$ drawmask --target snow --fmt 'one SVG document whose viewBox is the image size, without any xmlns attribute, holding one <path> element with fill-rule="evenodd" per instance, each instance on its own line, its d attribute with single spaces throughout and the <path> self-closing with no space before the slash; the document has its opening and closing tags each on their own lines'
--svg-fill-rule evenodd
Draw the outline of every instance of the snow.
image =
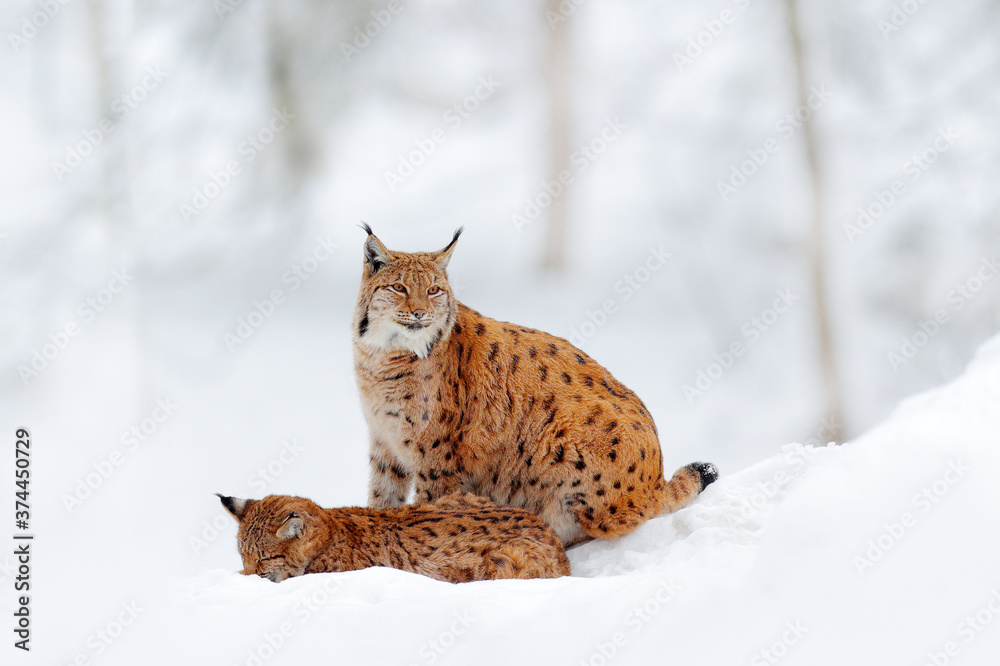
<svg viewBox="0 0 1000 666">
<path fill-rule="evenodd" d="M 691 507 L 650 521 L 617 542 L 592 542 L 569 550 L 573 576 L 554 580 L 483 582 L 453 585 L 389 569 L 303 576 L 277 584 L 240 574 L 232 526 L 224 523 L 216 536 L 186 516 L 164 516 L 197 505 L 209 521 L 221 513 L 202 485 L 220 483 L 210 447 L 187 460 L 181 488 L 162 489 L 165 463 L 134 453 L 133 471 L 70 515 L 49 520 L 37 545 L 34 649 L 30 660 L 15 654 L 14 663 L 175 664 L 510 664 L 771 664 L 995 664 L 1000 647 L 1000 570 L 995 563 L 1000 547 L 1000 491 L 993 475 L 1000 465 L 995 433 L 1000 431 L 1000 335 L 982 347 L 965 374 L 948 385 L 906 400 L 882 425 L 844 446 L 783 445 L 774 455 L 740 471 L 725 472 Z M 350 477 L 364 478 L 363 451 L 346 463 Z M 293 458 L 286 474 L 316 477 L 316 465 L 296 469 Z M 192 528 L 208 542 L 192 556 Z M 145 498 L 128 508 L 119 501 L 128 496 Z M 299 485 L 282 477 L 275 492 Z"/>
<path fill-rule="evenodd" d="M 563 274 L 541 273 L 544 221 L 517 230 L 511 219 L 548 180 L 545 64 L 548 30 L 535 3 L 411 4 L 358 56 L 347 62 L 338 45 L 381 4 L 229 2 L 236 10 L 220 18 L 213 5 L 122 1 L 68 4 L 27 45 L 0 52 L 3 214 L 0 218 L 0 421 L 8 452 L 18 426 L 32 431 L 33 654 L 2 647 L 3 664 L 246 664 L 267 651 L 285 622 L 290 633 L 266 663 L 586 663 L 770 664 L 762 649 L 790 664 L 998 663 L 991 596 L 998 588 L 995 471 L 998 341 L 980 346 L 1000 329 L 1000 281 L 976 276 L 1000 244 L 996 5 L 924 3 L 899 32 L 885 38 L 877 26 L 900 1 L 800 2 L 812 85 L 831 93 L 814 116 L 826 181 L 830 292 L 850 445 L 827 449 L 786 444 L 827 441 L 808 264 L 802 256 L 809 208 L 800 131 L 786 141 L 775 124 L 797 107 L 782 2 L 577 2 L 573 16 L 573 146 L 583 145 L 611 120 L 626 128 L 575 180 L 570 196 L 569 265 Z M 652 521 L 624 540 L 575 548 L 572 579 L 449 586 L 383 569 L 271 583 L 239 576 L 234 524 L 213 493 L 256 497 L 270 492 L 306 495 L 328 507 L 366 500 L 367 436 L 353 379 L 349 328 L 361 263 L 362 219 L 394 250 L 443 248 L 458 225 L 467 227 L 448 270 L 461 300 L 485 314 L 568 337 L 594 324 L 582 347 L 643 398 L 657 421 L 668 471 L 697 459 L 717 463 L 724 476 L 690 509 Z M 277 38 L 299 117 L 250 163 L 238 146 L 265 127 L 274 110 Z M 391 190 L 384 175 L 437 127 L 448 137 L 405 183 Z M 773 135 L 782 146 L 738 192 L 723 200 L 717 186 Z M 179 210 L 233 158 L 242 171 L 197 217 L 185 222 Z M 907 189 L 862 237 L 847 238 L 846 228 L 898 178 Z M 725 8 L 738 18 L 687 68 L 673 60 Z M 107 115 L 116 127 L 68 176 L 52 170 Z M 702 396 L 690 401 L 683 390 L 737 342 L 750 344 Z M 108 105 L 159 65 L 167 74 L 126 119 Z M 500 84 L 458 128 L 443 115 L 486 76 Z M 917 180 L 902 169 L 949 127 L 960 136 Z M 282 277 L 315 250 L 321 237 L 340 245 L 299 288 Z M 232 350 L 225 340 L 277 288 L 286 299 Z M 799 298 L 758 340 L 744 333 L 783 289 Z M 69 323 L 80 328 L 34 378 L 19 373 Z M 902 367 L 888 361 L 941 310 L 949 317 Z M 92 320 L 79 307 L 100 295 L 116 270 L 135 276 Z M 13 553 L 0 549 L 0 616 L 13 612 Z M 634 294 L 616 288 L 657 251 L 671 255 Z M 0 11 L 10 32 L 49 1 L 15 0 Z M 858 563 L 880 539 L 891 547 L 870 567 Z M 0 455 L 0 479 L 12 478 L 13 455 Z M 959 377 L 963 377 L 892 409 L 905 397 Z M 964 622 L 978 615 L 989 621 L 981 633 Z M 918 499 L 937 482 L 939 501 Z"/>
</svg>

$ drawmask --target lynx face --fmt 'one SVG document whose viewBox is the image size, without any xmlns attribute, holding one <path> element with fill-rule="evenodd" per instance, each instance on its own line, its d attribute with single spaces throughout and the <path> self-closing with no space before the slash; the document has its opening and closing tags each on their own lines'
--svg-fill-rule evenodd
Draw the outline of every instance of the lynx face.
<svg viewBox="0 0 1000 666">
<path fill-rule="evenodd" d="M 237 541 L 244 568 L 241 573 L 245 575 L 258 575 L 275 582 L 303 574 L 310 560 L 308 551 L 311 532 L 310 525 L 321 510 L 317 505 L 307 499 L 269 495 L 260 501 L 219 496 L 224 506 L 239 522 Z"/>
<path fill-rule="evenodd" d="M 446 330 L 453 324 L 458 306 L 447 279 L 446 268 L 456 242 L 462 230 L 459 228 L 450 244 L 438 252 L 405 253 L 389 251 L 374 235 L 370 235 L 364 246 L 364 268 L 355 324 L 355 332 L 358 342 L 376 350 L 412 352 L 425 359 Z"/>
</svg>

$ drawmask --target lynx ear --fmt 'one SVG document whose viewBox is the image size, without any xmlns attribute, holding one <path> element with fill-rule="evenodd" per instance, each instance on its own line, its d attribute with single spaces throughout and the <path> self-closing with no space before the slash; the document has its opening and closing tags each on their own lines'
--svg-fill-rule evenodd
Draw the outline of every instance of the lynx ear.
<svg viewBox="0 0 1000 666">
<path fill-rule="evenodd" d="M 276 534 L 279 539 L 291 539 L 300 537 L 304 531 L 304 522 L 297 514 L 293 512 L 288 517 L 285 522 L 278 530 Z"/>
<path fill-rule="evenodd" d="M 362 228 L 369 234 L 364 246 L 364 257 L 365 263 L 372 276 L 389 263 L 389 251 L 373 233 L 371 229 L 366 223 L 362 223 Z"/>
<path fill-rule="evenodd" d="M 241 522 L 247 511 L 257 500 L 243 499 L 226 496 L 216 493 L 223 505 L 231 515 Z"/>
<path fill-rule="evenodd" d="M 435 254 L 434 261 L 438 269 L 443 271 L 446 269 L 451 257 L 452 252 L 460 236 L 464 232 L 464 227 L 460 227 L 455 231 L 452 241 L 444 248 Z"/>
</svg>

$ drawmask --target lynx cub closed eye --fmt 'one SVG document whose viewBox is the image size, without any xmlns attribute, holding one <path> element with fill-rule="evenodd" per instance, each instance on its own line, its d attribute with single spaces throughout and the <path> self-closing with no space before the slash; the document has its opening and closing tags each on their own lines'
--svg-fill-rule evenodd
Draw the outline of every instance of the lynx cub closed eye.
<svg viewBox="0 0 1000 666">
<path fill-rule="evenodd" d="M 553 578 L 571 575 L 571 568 L 559 538 L 540 518 L 524 510 L 498 505 L 484 498 L 471 495 L 452 494 L 432 504 L 427 503 L 381 511 L 352 507 L 324 509 L 305 498 L 272 495 L 256 501 L 219 496 L 225 506 L 238 521 L 237 543 L 243 564 L 242 575 L 256 575 L 276 583 L 303 574 L 350 571 L 376 566 L 391 567 L 452 583 L 501 579 Z"/>
</svg>

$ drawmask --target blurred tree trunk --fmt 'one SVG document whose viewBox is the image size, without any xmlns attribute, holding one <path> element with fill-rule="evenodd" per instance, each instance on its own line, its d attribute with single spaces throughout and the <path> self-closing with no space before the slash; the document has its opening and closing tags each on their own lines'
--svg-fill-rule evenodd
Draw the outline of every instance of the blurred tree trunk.
<svg viewBox="0 0 1000 666">
<path fill-rule="evenodd" d="M 309 139 L 303 106 L 295 90 L 297 81 L 293 80 L 293 65 L 296 54 L 289 28 L 286 24 L 277 3 L 268 3 L 266 13 L 268 42 L 267 77 L 270 97 L 274 109 L 290 113 L 293 118 L 289 124 L 276 138 L 282 152 L 282 182 L 277 196 L 286 210 L 292 210 L 298 208 L 300 194 L 303 186 L 314 168 L 316 159 L 315 148 Z M 286 223 L 290 225 L 288 238 L 295 239 L 302 226 L 302 215 L 296 212 L 290 215 Z"/>
<path fill-rule="evenodd" d="M 97 126 L 101 119 L 107 115 L 112 101 L 110 92 L 111 66 L 106 50 L 108 41 L 105 26 L 105 8 L 102 3 L 90 2 L 86 4 L 87 29 L 93 75 L 95 99 L 95 112 L 89 126 Z M 116 214 L 113 162 L 105 156 L 112 141 L 108 141 L 91 159 L 96 162 L 100 172 L 98 190 L 92 193 L 97 210 L 104 219 L 115 254 L 120 254 L 122 250 L 122 232 Z"/>
<path fill-rule="evenodd" d="M 154 346 L 149 313 L 143 293 L 147 282 L 146 259 L 140 230 L 141 216 L 134 205 L 132 190 L 134 167 L 128 134 L 129 130 L 123 118 L 118 118 L 111 107 L 119 95 L 129 90 L 124 74 L 127 69 L 121 54 L 132 54 L 130 37 L 135 34 L 134 17 L 138 8 L 134 0 L 115 2 L 87 2 L 88 29 L 94 77 L 97 122 L 110 118 L 116 130 L 104 140 L 92 157 L 99 172 L 99 183 L 93 195 L 97 197 L 95 207 L 108 229 L 111 258 L 107 261 L 110 265 L 124 267 L 136 279 L 122 298 L 130 305 L 130 312 L 137 352 L 129 358 L 135 383 L 134 405 L 147 404 L 155 399 L 154 370 L 151 360 L 154 356 Z"/>
<path fill-rule="evenodd" d="M 812 116 L 803 123 L 803 142 L 812 195 L 812 222 L 806 249 L 806 256 L 811 272 L 811 281 L 817 326 L 819 359 L 826 404 L 826 417 L 830 432 L 829 438 L 839 443 L 843 441 L 844 421 L 841 383 L 832 330 L 832 321 L 829 308 L 824 210 L 824 186 L 813 120 Z M 798 0 L 785 0 L 787 25 L 790 39 L 795 70 L 795 83 L 799 105 L 808 107 L 809 88 L 807 84 L 805 55 L 798 9 Z"/>
<path fill-rule="evenodd" d="M 568 18 L 554 23 L 551 17 L 562 17 L 560 6 L 564 0 L 546 0 L 546 25 L 548 29 L 548 39 L 546 59 L 546 73 L 549 108 L 549 182 L 558 182 L 560 173 L 569 170 L 571 121 L 570 52 L 568 38 Z M 552 270 L 562 270 L 565 265 L 568 202 L 568 193 L 565 188 L 559 196 L 554 196 L 548 211 L 548 222 L 543 261 L 543 267 Z"/>
</svg>

